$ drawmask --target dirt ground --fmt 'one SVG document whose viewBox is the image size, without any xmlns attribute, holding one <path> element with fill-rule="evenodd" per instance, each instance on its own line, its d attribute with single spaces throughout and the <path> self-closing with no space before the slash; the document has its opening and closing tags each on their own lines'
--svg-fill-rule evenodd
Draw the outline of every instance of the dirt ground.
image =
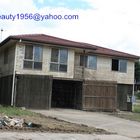
<svg viewBox="0 0 140 140">
<path fill-rule="evenodd" d="M 26 127 L 20 128 L 8 127 L 4 127 L 0 129 L 1 132 L 6 131 L 14 131 L 31 132 L 37 132 L 35 131 L 41 132 L 45 132 L 62 133 L 71 133 L 88 134 L 111 134 L 111 133 L 106 131 L 102 129 L 98 129 L 93 127 L 89 127 L 85 125 L 72 123 L 65 121 L 57 119 L 58 118 L 48 117 L 44 116 L 44 115 L 39 114 L 36 116 L 37 115 L 33 116 L 22 116 L 17 118 L 24 118 L 26 122 L 31 122 L 36 124 L 40 124 L 42 126 L 38 128 L 34 127 Z"/>
<path fill-rule="evenodd" d="M 35 112 L 40 113 L 47 116 L 56 117 L 60 119 L 74 123 L 84 124 L 92 127 L 99 128 L 106 130 L 110 132 L 114 132 L 118 134 L 118 135 L 122 135 L 127 137 L 140 138 L 140 122 L 132 121 L 124 119 L 101 112 L 91 112 L 78 110 L 68 109 L 53 109 L 49 110 L 32 110 Z"/>
</svg>

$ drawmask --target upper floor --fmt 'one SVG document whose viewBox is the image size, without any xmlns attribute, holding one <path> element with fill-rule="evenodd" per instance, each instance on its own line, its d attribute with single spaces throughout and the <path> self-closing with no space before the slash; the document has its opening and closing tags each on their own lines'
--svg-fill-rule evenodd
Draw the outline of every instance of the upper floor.
<svg viewBox="0 0 140 140">
<path fill-rule="evenodd" d="M 35 35 L 31 35 L 26 39 L 21 36 L 17 39 L 16 37 L 1 43 L 0 52 L 0 72 L 1 76 L 10 75 L 14 72 L 18 74 L 30 74 L 47 75 L 51 75 L 57 78 L 65 78 L 76 79 L 83 80 L 81 79 L 98 80 L 116 81 L 119 83 L 129 84 L 133 84 L 134 80 L 134 64 L 138 57 L 133 55 L 128 54 L 112 50 L 84 43 L 79 43 L 52 37 L 48 39 L 54 43 L 40 42 L 40 40 L 44 37 L 46 40 L 48 36 L 40 35 L 38 38 L 39 40 L 34 41 L 30 36 L 32 37 Z"/>
</svg>

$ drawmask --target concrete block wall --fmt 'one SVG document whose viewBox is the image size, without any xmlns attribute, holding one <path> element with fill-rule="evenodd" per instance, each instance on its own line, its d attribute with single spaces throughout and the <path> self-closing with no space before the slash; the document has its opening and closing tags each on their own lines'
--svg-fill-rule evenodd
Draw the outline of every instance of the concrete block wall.
<svg viewBox="0 0 140 140">
<path fill-rule="evenodd" d="M 124 73 L 117 71 L 113 71 L 111 70 L 112 64 L 112 60 L 113 56 L 112 58 L 110 57 L 101 56 L 97 56 L 97 68 L 96 70 L 85 68 L 84 73 L 84 75 L 85 79 L 90 80 L 98 80 L 113 81 L 117 81 L 117 83 L 129 84 L 133 84 L 134 80 L 134 61 L 128 60 L 127 63 L 127 71 L 128 72 Z M 78 66 L 80 65 L 80 56 L 79 54 L 75 54 L 78 56 L 76 56 L 77 60 L 79 60 L 79 62 L 77 61 L 75 64 L 75 70 L 78 72 L 75 72 L 75 78 L 79 78 L 81 74 L 82 77 L 81 71 L 82 73 L 82 67 Z"/>
<path fill-rule="evenodd" d="M 5 48 L 1 48 L 0 51 L 0 77 L 11 75 L 13 74 L 14 65 L 15 53 L 15 46 L 5 46 Z M 4 64 L 4 49 L 8 49 L 8 63 L 6 64 Z"/>
<path fill-rule="evenodd" d="M 71 78 L 75 77 L 74 76 L 74 50 L 70 49 L 68 49 L 68 63 L 67 72 L 54 72 L 50 71 L 51 51 L 51 47 L 47 46 L 48 45 L 43 46 L 43 57 L 42 70 L 36 70 L 24 69 L 23 66 L 24 56 L 25 48 L 25 44 L 17 44 L 17 49 L 16 66 L 16 73 L 19 74 L 25 74 L 42 75 L 52 75 L 54 77 Z"/>
<path fill-rule="evenodd" d="M 46 45 L 44 46 L 43 47 L 43 61 L 42 70 L 34 70 L 24 69 L 23 66 L 24 57 L 25 49 L 25 44 L 17 44 L 16 47 L 16 65 L 15 70 L 17 74 L 24 74 L 43 75 L 50 75 L 54 77 L 67 78 L 75 78 L 82 79 L 82 71 L 83 73 L 82 67 L 78 66 L 80 65 L 80 55 L 76 53 L 76 56 L 75 54 L 75 50 L 72 49 L 68 49 L 68 71 L 66 72 L 54 72 L 50 71 L 51 48 L 51 47 Z M 117 83 L 129 84 L 133 84 L 134 78 L 134 61 L 128 60 L 127 63 L 127 71 L 126 73 L 122 73 L 117 71 L 113 71 L 111 70 L 112 60 L 111 62 L 112 58 L 110 57 L 102 56 L 98 55 L 97 58 L 97 70 L 94 70 L 85 68 L 84 75 L 85 79 L 88 80 L 100 80 L 113 81 L 117 81 Z M 12 75 L 13 73 L 14 66 L 15 50 L 15 46 L 6 46 L 2 48 L 0 48 L 0 76 Z M 5 48 L 8 47 L 9 47 L 8 61 L 8 64 L 4 64 L 4 48 Z"/>
</svg>

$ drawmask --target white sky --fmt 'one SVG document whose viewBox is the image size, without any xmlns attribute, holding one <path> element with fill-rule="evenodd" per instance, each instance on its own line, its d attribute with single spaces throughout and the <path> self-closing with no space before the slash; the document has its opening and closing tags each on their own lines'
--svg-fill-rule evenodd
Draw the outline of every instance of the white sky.
<svg viewBox="0 0 140 140">
<path fill-rule="evenodd" d="M 42 33 L 72 40 L 77 41 L 90 43 L 117 50 L 137 55 L 140 55 L 140 0 L 75 0 L 75 3 L 69 0 L 26 0 L 0 0 L 0 15 L 10 14 L 27 13 L 32 13 L 49 14 L 47 13 L 56 14 L 76 14 L 80 15 L 78 20 L 65 21 L 67 20 L 59 21 L 60 20 L 52 21 L 44 21 L 22 20 L 17 20 L 13 21 L 7 20 L 0 20 L 0 28 L 3 28 L 3 39 L 10 35 L 19 34 L 25 34 Z M 86 6 L 84 8 L 78 7 L 79 3 L 85 5 L 85 4 L 90 5 L 90 7 Z"/>
</svg>

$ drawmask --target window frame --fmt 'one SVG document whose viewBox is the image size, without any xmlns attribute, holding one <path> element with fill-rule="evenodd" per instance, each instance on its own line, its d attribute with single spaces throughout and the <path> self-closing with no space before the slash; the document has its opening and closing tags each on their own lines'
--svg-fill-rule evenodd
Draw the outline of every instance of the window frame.
<svg viewBox="0 0 140 140">
<path fill-rule="evenodd" d="M 113 58 L 111 62 L 111 70 L 114 71 L 119 71 L 119 59 L 117 59 Z M 112 63 L 116 63 L 116 62 L 112 62 L 114 61 L 118 61 L 117 62 L 117 67 L 116 65 L 115 68 L 114 67 L 115 64 Z M 117 68 L 117 69 L 116 70 L 116 68 Z"/>
<path fill-rule="evenodd" d="M 96 55 L 88 55 L 87 53 L 86 55 L 80 54 L 80 65 L 81 67 L 84 67 L 88 69 L 91 69 L 91 70 L 97 70 L 97 56 Z M 93 57 L 95 59 L 96 65 L 95 67 L 94 66 L 93 67 L 88 66 L 91 64 L 89 64 L 89 57 Z M 85 62 L 81 62 L 81 57 L 83 61 L 85 61 Z M 83 57 L 83 58 L 82 57 Z M 81 64 L 82 64 L 82 65 Z"/>
<path fill-rule="evenodd" d="M 127 62 L 129 62 L 125 59 L 122 59 L 112 58 L 111 64 L 112 62 L 111 69 L 112 71 L 116 72 L 127 73 Z M 112 68 L 113 64 L 113 60 L 117 60 L 118 62 L 118 70 L 113 70 Z M 125 70 L 121 70 L 121 61 L 125 62 L 126 66 L 125 65 Z"/>
<path fill-rule="evenodd" d="M 68 69 L 68 49 L 66 48 L 59 48 L 61 47 L 57 48 L 53 47 L 52 49 L 51 47 L 51 53 L 50 64 L 50 71 L 53 72 L 63 72 L 67 73 Z M 53 49 L 58 50 L 58 55 L 56 56 L 58 56 L 57 60 L 59 61 L 55 62 L 52 62 L 52 51 Z M 66 58 L 67 56 L 66 60 L 67 58 L 66 63 L 63 63 L 59 60 L 61 60 L 61 53 L 60 55 L 61 51 L 61 50 L 65 50 L 67 54 Z M 57 65 L 57 70 L 53 70 L 51 67 L 53 64 L 56 65 Z M 61 65 L 66 66 L 66 70 L 60 70 L 60 67 L 63 66 Z"/>
<path fill-rule="evenodd" d="M 23 67 L 23 69 L 36 70 L 42 70 L 43 58 L 43 49 L 42 45 L 31 44 L 27 44 L 25 45 L 24 54 Z M 25 58 L 26 54 L 26 47 L 28 46 L 32 46 L 33 47 L 32 54 L 32 59 Z M 36 61 L 35 58 L 35 48 L 37 47 L 41 49 L 41 60 L 40 61 Z M 30 69 L 29 67 L 25 67 L 25 61 L 28 62 L 32 62 Z M 35 63 L 41 63 L 41 67 L 39 68 L 35 68 Z"/>
<path fill-rule="evenodd" d="M 127 73 L 127 60 L 123 59 L 119 59 L 119 72 L 126 73 Z M 121 61 L 125 62 L 125 63 L 126 67 L 125 65 L 125 70 L 121 70 Z"/>
</svg>

